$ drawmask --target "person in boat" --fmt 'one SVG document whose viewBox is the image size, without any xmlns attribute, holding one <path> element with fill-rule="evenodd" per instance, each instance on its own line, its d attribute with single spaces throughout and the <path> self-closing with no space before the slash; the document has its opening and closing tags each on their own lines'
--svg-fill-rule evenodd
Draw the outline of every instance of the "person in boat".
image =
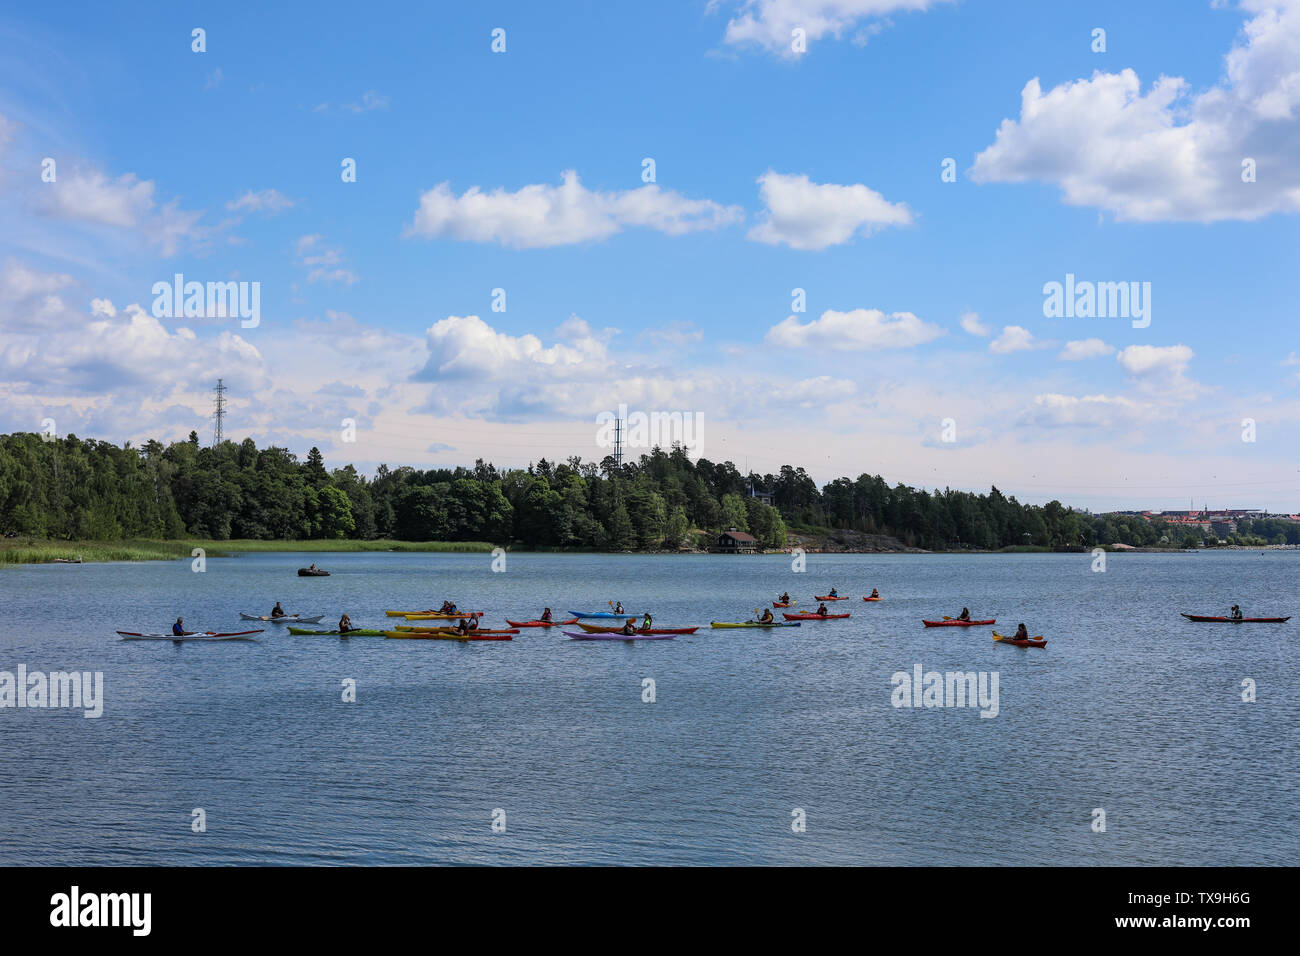
<svg viewBox="0 0 1300 956">
<path fill-rule="evenodd" d="M 456 629 L 462 636 L 468 633 L 470 629 L 469 619 L 465 618 L 461 618 L 456 625 Z"/>
<path fill-rule="evenodd" d="M 622 633 L 629 636 L 637 634 L 636 623 L 634 619 L 630 618 L 626 620 L 622 629 Z"/>
<path fill-rule="evenodd" d="M 552 612 L 550 608 L 546 607 L 543 612 L 539 620 L 546 622 L 552 622 Z"/>
<path fill-rule="evenodd" d="M 643 621 L 640 627 L 644 630 L 648 630 L 652 628 L 653 624 L 653 620 L 651 615 L 649 612 L 645 612 Z"/>
<path fill-rule="evenodd" d="M 790 597 L 788 592 L 783 592 L 779 598 L 777 603 L 790 604 Z"/>
<path fill-rule="evenodd" d="M 826 603 L 822 602 L 819 606 L 815 614 L 825 616 L 829 614 Z"/>
<path fill-rule="evenodd" d="M 967 607 L 964 607 L 957 618 L 957 620 L 967 622 L 971 621 L 971 613 Z"/>
<path fill-rule="evenodd" d="M 828 593 L 829 597 L 833 598 L 838 597 L 838 593 L 836 588 L 832 587 Z"/>
<path fill-rule="evenodd" d="M 275 618 L 287 616 L 281 606 L 281 603 L 277 601 L 271 612 L 270 617 Z"/>
<path fill-rule="evenodd" d="M 460 619 L 466 623 L 466 630 L 475 630 L 478 628 L 479 624 L 478 618 L 474 616 L 468 616 L 470 617 Z"/>
<path fill-rule="evenodd" d="M 178 618 L 172 627 L 172 632 L 174 636 L 183 636 L 186 634 L 183 623 L 183 618 L 178 617 Z"/>
<path fill-rule="evenodd" d="M 340 634 L 345 634 L 354 629 L 349 614 L 343 613 L 339 621 L 338 628 Z"/>
<path fill-rule="evenodd" d="M 870 597 L 873 598 L 879 598 L 879 593 L 877 588 L 873 588 Z"/>
<path fill-rule="evenodd" d="M 454 615 L 458 613 L 457 605 L 453 602 L 448 601 L 447 604 L 446 613 Z"/>
<path fill-rule="evenodd" d="M 614 610 L 616 614 L 624 614 L 624 609 L 621 602 L 616 602 L 615 608 Z"/>
<path fill-rule="evenodd" d="M 773 623 L 774 617 L 771 609 L 766 607 L 758 620 L 762 623 Z"/>
<path fill-rule="evenodd" d="M 1243 613 L 1238 605 L 1233 605 L 1231 611 L 1231 618 L 1234 620 L 1241 620 L 1243 617 Z"/>
<path fill-rule="evenodd" d="M 1031 639 L 1027 631 L 1026 625 L 1022 622 L 1019 626 L 1013 638 L 1017 640 L 1029 640 Z"/>
<path fill-rule="evenodd" d="M 315 565 L 313 562 L 309 567 L 309 571 L 313 571 L 317 570 Z"/>
</svg>

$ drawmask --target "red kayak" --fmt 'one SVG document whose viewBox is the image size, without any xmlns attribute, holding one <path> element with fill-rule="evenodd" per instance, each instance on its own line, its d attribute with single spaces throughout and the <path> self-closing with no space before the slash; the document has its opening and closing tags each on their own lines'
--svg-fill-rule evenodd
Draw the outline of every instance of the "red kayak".
<svg viewBox="0 0 1300 956">
<path fill-rule="evenodd" d="M 684 627 L 682 628 L 637 628 L 635 633 L 642 635 L 687 635 L 694 634 L 698 627 Z M 599 626 L 580 623 L 578 626 L 585 632 L 589 633 L 610 634 L 621 634 L 624 630 L 619 627 Z"/>
<path fill-rule="evenodd" d="M 827 595 L 819 596 L 815 595 L 813 599 L 820 601 L 836 601 L 849 600 L 850 598 L 843 596 L 831 596 Z"/>
<path fill-rule="evenodd" d="M 948 619 L 939 621 L 923 620 L 922 622 L 925 627 L 939 627 L 956 626 L 960 627 L 992 625 L 996 623 L 995 619 L 964 621 L 956 619 Z"/>
<path fill-rule="evenodd" d="M 539 620 L 523 621 L 512 621 L 507 619 L 508 624 L 515 628 L 534 627 L 538 627 L 547 628 L 555 626 L 570 625 L 577 623 L 577 617 L 572 619 L 557 621 L 543 621 Z"/>
<path fill-rule="evenodd" d="M 850 617 L 850 613 L 821 615 L 813 613 L 800 613 L 794 614 L 784 613 L 783 616 L 787 621 L 804 620 L 821 620 L 846 618 Z"/>
<path fill-rule="evenodd" d="M 884 599 L 881 597 L 863 597 L 863 601 L 868 602 L 878 602 Z"/>
<path fill-rule="evenodd" d="M 1290 617 L 1250 617 L 1236 618 L 1220 616 L 1207 616 L 1182 613 L 1182 616 L 1193 622 L 1220 622 L 1243 623 L 1286 623 Z"/>
<path fill-rule="evenodd" d="M 788 608 L 794 606 L 796 602 L 793 601 L 789 602 L 777 602 L 772 602 L 772 608 L 777 609 Z"/>
<path fill-rule="evenodd" d="M 993 637 L 994 641 L 1013 645 L 1021 647 L 1045 647 L 1047 640 L 1040 637 L 1028 639 L 1019 639 L 1012 637 L 1007 637 L 994 632 Z"/>
</svg>

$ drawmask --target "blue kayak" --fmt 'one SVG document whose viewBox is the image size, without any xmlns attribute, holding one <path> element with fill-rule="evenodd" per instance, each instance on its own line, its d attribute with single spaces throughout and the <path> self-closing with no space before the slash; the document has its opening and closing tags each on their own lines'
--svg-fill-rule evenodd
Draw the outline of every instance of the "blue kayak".
<svg viewBox="0 0 1300 956">
<path fill-rule="evenodd" d="M 620 613 L 616 613 L 608 611 L 598 611 L 594 612 L 586 611 L 575 611 L 571 610 L 567 612 L 571 616 L 579 618 L 595 618 L 614 619 L 621 620 L 640 617 L 640 614 L 628 612 Z"/>
</svg>

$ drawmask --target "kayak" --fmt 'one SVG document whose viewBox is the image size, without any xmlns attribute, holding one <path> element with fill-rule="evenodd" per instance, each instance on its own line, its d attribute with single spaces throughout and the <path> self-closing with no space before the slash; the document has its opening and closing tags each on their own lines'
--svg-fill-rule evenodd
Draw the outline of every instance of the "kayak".
<svg viewBox="0 0 1300 956">
<path fill-rule="evenodd" d="M 837 619 L 850 617 L 850 613 L 821 615 L 814 613 L 801 613 L 795 614 L 783 613 L 783 617 L 788 621 Z"/>
<path fill-rule="evenodd" d="M 564 634 L 572 640 L 608 640 L 613 641 L 620 640 L 630 642 L 636 640 L 673 640 L 675 635 L 667 634 L 647 634 L 641 633 L 634 635 L 626 635 L 619 633 L 594 633 L 565 631 Z"/>
<path fill-rule="evenodd" d="M 399 625 L 392 629 L 399 631 L 406 632 L 459 634 L 459 628 L 444 626 L 431 627 L 427 626 Z M 466 632 L 470 634 L 515 634 L 519 633 L 518 629 L 500 629 L 476 628 Z"/>
<path fill-rule="evenodd" d="M 465 635 L 454 633 L 427 631 L 404 631 L 395 630 L 384 632 L 384 637 L 390 639 L 454 640 L 463 641 L 508 641 L 513 639 L 512 634 L 478 634 L 472 633 Z"/>
<path fill-rule="evenodd" d="M 782 602 L 773 601 L 771 606 L 775 609 L 779 609 L 792 607 L 796 605 L 798 601 Z"/>
<path fill-rule="evenodd" d="M 878 602 L 884 599 L 881 597 L 871 597 L 867 596 L 862 598 L 864 602 Z"/>
<path fill-rule="evenodd" d="M 448 620 L 458 618 L 480 618 L 485 614 L 480 611 L 458 611 L 454 614 L 444 614 L 440 611 L 436 611 L 431 608 L 425 611 L 382 611 L 391 618 L 408 618 L 415 614 L 426 615 L 431 618 L 447 618 Z"/>
<path fill-rule="evenodd" d="M 578 623 L 578 618 L 571 618 L 571 619 L 560 621 L 547 621 L 535 620 L 519 622 L 507 619 L 507 623 L 512 627 L 516 628 L 531 627 L 539 627 L 546 628 L 564 625 L 570 625 Z"/>
<path fill-rule="evenodd" d="M 927 627 L 939 627 L 956 626 L 960 627 L 977 626 L 984 626 L 991 625 L 996 623 L 996 619 L 963 621 L 956 619 L 946 619 L 937 621 L 923 620 L 923 625 Z"/>
<path fill-rule="evenodd" d="M 843 596 L 832 596 L 828 595 L 820 596 L 815 595 L 813 599 L 820 601 L 836 601 L 849 600 L 850 598 Z"/>
<path fill-rule="evenodd" d="M 1004 636 L 999 634 L 995 631 L 993 634 L 993 642 L 1000 642 L 1022 647 L 1044 647 L 1047 641 L 1040 636 L 1035 638 L 1027 639 L 1017 639 L 1013 637 Z"/>
<path fill-rule="evenodd" d="M 479 611 L 475 612 L 458 612 L 453 614 L 438 612 L 428 612 L 408 613 L 401 615 L 408 620 L 456 620 L 473 617 L 482 617 L 484 612 Z"/>
<path fill-rule="evenodd" d="M 683 628 L 638 628 L 636 633 L 641 634 L 661 635 L 666 634 L 681 634 L 685 635 L 694 634 L 698 628 L 693 626 Z M 588 624 L 579 622 L 578 626 L 586 633 L 621 633 L 621 628 L 609 626 Z"/>
<path fill-rule="evenodd" d="M 271 623 L 306 623 L 313 624 L 318 623 L 324 618 L 323 614 L 309 617 L 298 614 L 286 615 L 278 617 L 250 615 L 241 612 L 240 617 L 244 620 L 257 621 Z"/>
<path fill-rule="evenodd" d="M 1255 618 L 1249 617 L 1235 618 L 1220 616 L 1207 616 L 1182 613 L 1182 616 L 1193 622 L 1220 622 L 1243 623 L 1286 623 L 1290 617 L 1261 617 Z"/>
<path fill-rule="evenodd" d="M 568 613 L 576 618 L 593 618 L 616 619 L 620 620 L 637 618 L 643 615 L 638 613 L 622 612 L 618 613 L 607 611 L 586 612 L 569 610 Z"/>
<path fill-rule="evenodd" d="M 765 628 L 788 627 L 800 627 L 801 623 L 797 622 L 793 623 L 769 622 L 715 622 L 711 622 L 711 627 L 716 629 L 725 628 Z"/>
<path fill-rule="evenodd" d="M 263 633 L 263 629 L 238 632 L 228 632 L 224 633 L 210 632 L 188 632 L 183 635 L 176 635 L 168 633 L 144 633 L 120 631 L 115 632 L 124 640 L 165 640 L 177 642 L 188 641 L 246 641 L 253 640 L 252 635 Z"/>
<path fill-rule="evenodd" d="M 384 631 L 377 629 L 355 628 L 344 633 L 337 630 L 314 630 L 291 626 L 287 629 L 291 635 L 351 637 L 356 636 L 383 636 Z"/>
<path fill-rule="evenodd" d="M 297 572 L 299 577 L 307 577 L 330 576 L 330 572 L 325 570 L 319 569 L 300 568 Z"/>
</svg>

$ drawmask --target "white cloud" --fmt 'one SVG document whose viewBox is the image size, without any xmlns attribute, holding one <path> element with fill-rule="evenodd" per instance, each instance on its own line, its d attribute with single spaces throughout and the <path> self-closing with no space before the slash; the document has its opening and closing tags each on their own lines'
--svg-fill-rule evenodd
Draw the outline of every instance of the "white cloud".
<svg viewBox="0 0 1300 956">
<path fill-rule="evenodd" d="M 177 252 L 182 241 L 188 238 L 201 238 L 205 233 L 197 226 L 203 212 L 182 210 L 175 199 L 159 207 L 154 198 L 155 185 L 151 180 L 140 181 L 130 172 L 112 180 L 97 170 L 75 170 L 60 176 L 56 182 L 43 185 L 38 193 L 37 210 L 54 219 L 136 230 L 144 239 L 159 246 L 164 256 L 171 256 Z"/>
<path fill-rule="evenodd" d="M 769 244 L 785 244 L 795 249 L 818 250 L 849 241 L 855 234 L 868 235 L 885 227 L 911 224 L 914 218 L 905 203 L 890 203 L 879 193 L 861 184 L 845 185 L 812 183 L 807 175 L 780 174 L 770 170 L 758 179 L 760 194 L 766 208 L 759 221 L 748 233 L 748 239 Z"/>
<path fill-rule="evenodd" d="M 309 284 L 320 282 L 333 283 L 341 283 L 349 286 L 356 283 L 360 277 L 350 269 L 345 267 L 343 254 L 339 249 L 326 247 L 320 241 L 324 238 L 319 234 L 309 234 L 299 238 L 295 244 L 298 265 L 309 270 L 306 280 Z"/>
<path fill-rule="evenodd" d="M 989 351 L 999 354 L 1006 354 L 1018 351 L 1030 350 L 1042 347 L 1042 344 L 1035 339 L 1030 331 L 1020 326 L 1010 325 L 1004 327 L 1000 335 L 989 344 Z"/>
<path fill-rule="evenodd" d="M 846 312 L 827 310 L 818 319 L 803 323 L 793 314 L 774 326 L 767 332 L 766 341 L 772 345 L 795 348 L 848 349 L 853 350 L 905 348 L 927 343 L 944 333 L 937 325 L 926 323 L 909 311 L 886 314 L 878 309 L 859 309 Z"/>
<path fill-rule="evenodd" d="M 1219 85 L 1193 96 L 1185 79 L 1162 76 L 1143 94 L 1137 73 L 1128 68 L 1117 74 L 1099 72 L 1044 92 L 1037 77 L 1023 87 L 1020 120 L 1004 119 L 992 144 L 977 156 L 971 175 L 979 182 L 1047 181 L 1061 186 L 1065 203 L 1111 210 L 1120 221 L 1183 221 L 1254 220 L 1273 213 L 1300 211 L 1300 168 L 1292 160 L 1300 149 L 1300 4 L 1294 0 L 1244 0 L 1242 8 L 1256 15 L 1244 26 L 1243 37 L 1227 55 L 1225 75 Z M 1243 182 L 1243 159 L 1254 160 L 1257 181 Z"/>
<path fill-rule="evenodd" d="M 15 260 L 8 260 L 0 271 L 0 301 L 21 302 L 38 297 L 51 295 L 75 283 L 70 275 L 51 273 L 40 273 Z"/>
<path fill-rule="evenodd" d="M 1180 344 L 1166 347 L 1145 345 L 1128 346 L 1118 353 L 1117 360 L 1126 371 L 1135 376 L 1170 373 L 1179 374 L 1184 372 L 1194 353 L 1189 347 Z"/>
<path fill-rule="evenodd" d="M 492 379 L 513 378 L 530 370 L 532 374 L 579 366 L 592 359 L 605 359 L 604 346 L 592 337 L 579 335 L 578 347 L 557 344 L 546 349 L 536 335 L 513 336 L 496 330 L 476 315 L 462 317 L 450 316 L 435 323 L 426 332 L 429 360 L 420 378 L 436 379 L 486 377 Z M 583 322 L 583 329 L 569 327 L 568 334 L 580 333 L 586 328 Z"/>
<path fill-rule="evenodd" d="M 532 184 L 511 193 L 499 188 L 487 194 L 474 186 L 457 198 L 446 181 L 425 192 L 406 235 L 496 243 L 517 248 L 542 248 L 605 239 L 629 227 L 647 227 L 672 235 L 717 228 L 743 221 L 744 213 L 738 206 L 725 207 L 709 200 L 693 200 L 653 184 L 626 191 L 601 192 L 585 189 L 574 170 L 563 172 L 561 185 Z"/>
<path fill-rule="evenodd" d="M 1103 395 L 1073 396 L 1055 393 L 1035 395 L 1032 406 L 1021 417 L 1021 423 L 1047 428 L 1064 427 L 1111 427 L 1131 421 L 1146 414 L 1147 407 L 1125 397 Z"/>
<path fill-rule="evenodd" d="M 792 47 L 792 30 L 802 27 L 810 45 L 813 41 L 829 35 L 838 38 L 863 20 L 870 20 L 896 13 L 928 9 L 936 0 L 745 0 L 739 6 L 738 14 L 728 22 L 724 38 L 727 43 L 735 45 L 756 45 L 776 54 L 789 58 L 797 56 Z M 865 42 L 865 35 L 878 33 L 882 23 L 868 23 L 854 37 L 855 42 Z"/>
<path fill-rule="evenodd" d="M 227 210 L 239 212 L 265 212 L 273 214 L 294 206 L 294 201 L 272 188 L 259 191 L 248 190 L 240 197 L 225 204 Z"/>
<path fill-rule="evenodd" d="M 972 335 L 980 337 L 986 337 L 990 335 L 992 331 L 990 327 L 980 321 L 978 314 L 974 312 L 966 312 L 960 318 L 961 327 L 967 332 Z"/>
<path fill-rule="evenodd" d="M 1116 352 L 1114 347 L 1097 338 L 1090 338 L 1083 340 L 1069 340 L 1057 358 L 1067 361 L 1078 361 L 1105 356 Z"/>
</svg>

